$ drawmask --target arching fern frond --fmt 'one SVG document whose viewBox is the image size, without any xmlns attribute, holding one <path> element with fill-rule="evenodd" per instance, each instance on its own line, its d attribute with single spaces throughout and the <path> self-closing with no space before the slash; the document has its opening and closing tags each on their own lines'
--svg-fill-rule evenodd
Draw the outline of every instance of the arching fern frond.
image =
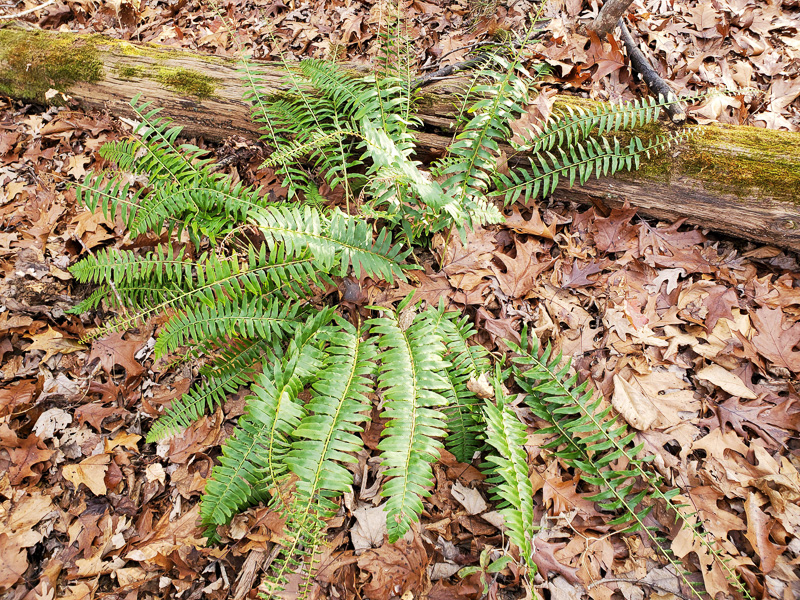
<svg viewBox="0 0 800 600">
<path fill-rule="evenodd" d="M 262 487 L 278 494 L 288 467 L 283 459 L 291 448 L 290 436 L 300 423 L 305 412 L 297 397 L 308 377 L 318 371 L 325 357 L 315 344 L 332 316 L 332 309 L 327 309 L 314 314 L 297 330 L 284 358 L 263 374 L 258 376 L 252 389 L 254 396 L 248 398 L 246 414 L 240 418 L 234 433 L 223 445 L 219 466 L 215 467 L 209 480 L 201 504 L 200 517 L 210 539 L 215 539 L 217 526 L 228 522 L 233 515 L 249 503 L 257 487 Z M 290 502 L 282 497 L 278 505 L 290 507 Z"/>
<path fill-rule="evenodd" d="M 438 459 L 446 427 L 440 412 L 448 400 L 439 393 L 448 386 L 441 373 L 448 367 L 442 359 L 445 349 L 439 338 L 430 331 L 424 318 L 416 317 L 410 327 L 404 330 L 400 325 L 398 312 L 373 307 L 384 312 L 384 316 L 368 321 L 372 333 L 379 335 L 379 345 L 381 349 L 379 384 L 385 400 L 383 417 L 388 419 L 379 448 L 390 479 L 384 484 L 382 495 L 388 497 L 386 505 L 389 539 L 391 543 L 403 536 L 422 511 L 422 497 L 429 496 L 433 478 L 431 464 Z M 397 308 L 401 312 L 410 301 L 410 296 Z"/>
<path fill-rule="evenodd" d="M 155 345 L 154 352 L 157 358 L 174 351 L 191 339 L 202 340 L 206 343 L 222 342 L 227 337 L 238 336 L 244 338 L 259 339 L 271 344 L 290 335 L 300 320 L 300 314 L 305 302 L 286 302 L 279 298 L 267 299 L 256 297 L 243 297 L 233 301 L 222 301 L 211 306 L 197 305 L 187 308 L 185 312 L 170 319 L 160 333 Z"/>
<path fill-rule="evenodd" d="M 201 369 L 201 373 L 207 379 L 174 401 L 166 411 L 151 427 L 147 435 L 147 443 L 158 441 L 188 427 L 203 415 L 212 411 L 215 406 L 224 402 L 227 394 L 235 392 L 243 386 L 251 383 L 258 372 L 256 367 L 259 363 L 266 362 L 269 355 L 269 345 L 260 340 L 237 340 L 231 342 L 212 363 Z"/>
<path fill-rule="evenodd" d="M 677 143 L 687 140 L 696 133 L 697 129 L 687 129 L 664 135 L 660 135 L 645 143 L 639 137 L 633 137 L 625 147 L 615 138 L 612 143 L 606 138 L 588 138 L 578 145 L 570 146 L 566 149 L 556 148 L 556 155 L 549 151 L 544 151 L 529 158 L 530 171 L 521 169 L 512 171 L 507 175 L 499 174 L 495 175 L 495 182 L 498 189 L 490 194 L 494 196 L 502 196 L 506 205 L 524 198 L 527 202 L 531 198 L 546 197 L 553 192 L 561 179 L 567 179 L 571 188 L 577 180 L 580 185 L 585 184 L 590 177 L 610 176 L 620 171 L 638 169 L 642 158 L 666 149 Z"/>
<path fill-rule="evenodd" d="M 533 560 L 533 537 L 534 533 L 533 488 L 529 476 L 528 457 L 525 448 L 527 441 L 527 433 L 526 428 L 502 396 L 502 382 L 495 379 L 494 386 L 498 396 L 497 406 L 488 401 L 483 407 L 487 431 L 486 441 L 497 453 L 487 455 L 488 464 L 494 465 L 492 481 L 496 493 L 507 505 L 499 510 L 503 516 L 509 538 L 520 550 L 520 554 L 531 575 L 536 573 L 536 565 Z"/>
<path fill-rule="evenodd" d="M 600 509 L 619 513 L 609 524 L 624 526 L 623 532 L 641 531 L 673 566 L 682 583 L 698 597 L 703 597 L 681 564 L 661 542 L 657 534 L 645 524 L 644 519 L 654 506 L 653 501 L 660 500 L 677 515 L 685 514 L 685 505 L 676 503 L 677 489 L 665 490 L 661 475 L 646 466 L 655 457 L 642 454 L 643 444 L 633 445 L 635 432 L 629 433 L 627 425 L 611 413 L 611 407 L 602 407 L 602 396 L 596 395 L 587 382 L 577 384 L 577 375 L 569 375 L 570 366 L 560 355 L 552 356 L 550 344 L 541 351 L 535 336 L 531 336 L 530 349 L 510 343 L 512 350 L 520 355 L 514 359 L 514 379 L 526 394 L 525 401 L 536 416 L 550 423 L 551 427 L 539 431 L 554 438 L 545 446 L 569 466 L 581 471 L 583 480 L 598 487 L 599 491 L 586 499 L 596 502 Z M 745 597 L 751 596 L 732 568 L 715 549 L 713 542 L 699 527 L 690 526 L 689 530 L 699 544 L 711 550 L 711 554 L 717 558 L 730 583 Z M 616 460 L 626 465 L 623 469 L 612 468 Z"/>
<path fill-rule="evenodd" d="M 295 439 L 285 461 L 290 470 L 298 477 L 292 506 L 286 511 L 287 527 L 293 533 L 274 574 L 270 579 L 273 586 L 281 588 L 288 572 L 306 568 L 308 581 L 314 568 L 314 557 L 319 541 L 316 536 L 322 528 L 322 519 L 334 512 L 338 506 L 330 499 L 350 490 L 353 480 L 352 473 L 341 464 L 356 461 L 354 454 L 363 447 L 363 441 L 356 434 L 362 430 L 362 425 L 367 419 L 371 404 L 366 394 L 373 388 L 369 378 L 376 371 L 374 339 L 362 340 L 364 332 L 339 319 L 339 329 L 330 334 L 326 349 L 327 357 L 312 386 L 314 395 L 304 409 L 308 412 L 294 432 Z"/>
<path fill-rule="evenodd" d="M 162 287 L 156 287 L 151 277 L 145 285 L 119 285 L 113 290 L 123 297 L 129 306 L 138 307 L 134 312 L 122 315 L 88 334 L 86 339 L 93 339 L 111 332 L 129 328 L 144 322 L 152 316 L 170 309 L 181 309 L 190 304 L 199 303 L 212 307 L 232 297 L 239 298 L 246 294 L 261 295 L 277 294 L 281 297 L 295 298 L 310 292 L 310 285 L 318 281 L 317 272 L 313 267 L 313 260 L 310 256 L 297 253 L 297 257 L 287 257 L 279 248 L 268 254 L 264 245 L 257 251 L 251 246 L 247 261 L 240 265 L 237 259 L 220 260 L 213 255 L 194 265 L 194 281 L 188 282 L 184 279 L 181 287 L 171 281 L 165 281 Z M 101 261 L 93 269 L 109 268 L 106 262 Z M 91 269 L 82 276 L 92 277 Z"/>
<path fill-rule="evenodd" d="M 371 228 L 365 221 L 353 218 L 336 211 L 328 219 L 318 211 L 308 206 L 301 210 L 284 206 L 267 208 L 255 218 L 271 249 L 278 243 L 291 255 L 304 252 L 306 248 L 310 249 L 321 268 L 333 274 L 345 275 L 350 264 L 356 273 L 363 271 L 371 276 L 393 282 L 395 277 L 404 278 L 400 263 L 410 250 L 402 251 L 400 244 L 392 245 L 391 234 L 386 230 L 381 230 L 374 242 Z"/>
<path fill-rule="evenodd" d="M 446 397 L 448 405 L 443 409 L 446 419 L 448 433 L 445 442 L 447 449 L 452 452 L 458 461 L 468 463 L 472 461 L 474 454 L 485 444 L 482 438 L 483 420 L 480 410 L 480 399 L 467 387 L 470 381 L 477 381 L 481 374 L 487 374 L 490 369 L 487 350 L 483 346 L 469 344 L 468 340 L 475 332 L 468 317 L 458 312 L 446 312 L 443 299 L 437 310 L 427 310 L 419 316 L 426 321 L 430 329 L 442 340 L 446 347 L 444 359 L 448 364 L 446 372 L 447 387 L 441 393 Z"/>
</svg>

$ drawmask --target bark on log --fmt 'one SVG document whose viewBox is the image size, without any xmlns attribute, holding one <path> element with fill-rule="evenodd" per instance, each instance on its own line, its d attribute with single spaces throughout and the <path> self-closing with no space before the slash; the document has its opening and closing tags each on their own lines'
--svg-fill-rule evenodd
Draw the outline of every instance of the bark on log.
<svg viewBox="0 0 800 600">
<path fill-rule="evenodd" d="M 134 44 L 102 37 L 0 28 L 0 92 L 13 97 L 44 102 L 45 92 L 52 87 L 67 93 L 87 108 L 107 109 L 118 116 L 133 117 L 128 101 L 137 93 L 164 109 L 162 113 L 184 126 L 185 134 L 218 141 L 236 133 L 254 140 L 259 132 L 250 118 L 248 105 L 241 98 L 246 89 L 234 60 L 188 52 L 157 45 Z M 687 218 L 687 222 L 731 235 L 800 251 L 800 134 L 754 128 L 706 126 L 703 134 L 645 164 L 639 171 L 595 180 L 580 188 L 569 189 L 562 183 L 554 194 L 556 198 L 588 203 L 599 200 L 613 207 L 627 200 L 644 215 L 665 219 Z M 421 154 L 440 155 L 452 140 L 453 115 L 461 105 L 455 92 L 462 86 L 456 80 L 423 88 L 418 113 L 428 127 L 418 135 Z M 287 89 L 283 81 L 286 71 L 280 64 L 261 64 L 262 84 L 267 94 L 280 94 Z M 671 125 L 649 126 L 641 135 L 645 137 L 665 132 Z M 587 105 L 585 100 L 568 97 L 561 100 L 572 105 Z"/>
<path fill-rule="evenodd" d="M 606 35 L 614 30 L 619 20 L 626 12 L 633 0 L 606 0 L 600 10 L 597 17 L 588 27 L 597 34 L 600 39 L 605 39 Z"/>
</svg>

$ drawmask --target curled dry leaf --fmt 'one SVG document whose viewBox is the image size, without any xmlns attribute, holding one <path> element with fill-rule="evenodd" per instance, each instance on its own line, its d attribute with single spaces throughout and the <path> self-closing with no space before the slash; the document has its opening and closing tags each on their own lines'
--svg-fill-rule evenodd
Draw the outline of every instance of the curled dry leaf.
<svg viewBox="0 0 800 600">
<path fill-rule="evenodd" d="M 735 374 L 720 366 L 715 364 L 711 364 L 698 371 L 696 375 L 698 378 L 710 382 L 733 396 L 749 399 L 754 399 L 758 396 L 745 385 L 743 381 Z"/>
<path fill-rule="evenodd" d="M 463 506 L 469 515 L 476 515 L 484 512 L 489 507 L 478 490 L 464 486 L 460 482 L 456 481 L 451 489 L 451 493 L 456 500 Z"/>
<path fill-rule="evenodd" d="M 494 398 L 494 390 L 492 386 L 489 382 L 486 374 L 484 371 L 478 378 L 472 377 L 470 379 L 467 383 L 467 388 L 478 397 L 482 399 Z"/>
<path fill-rule="evenodd" d="M 658 418 L 658 412 L 653 403 L 644 393 L 618 375 L 614 375 L 614 392 L 612 398 L 612 404 L 628 423 L 637 430 L 644 431 L 650 428 Z"/>
</svg>

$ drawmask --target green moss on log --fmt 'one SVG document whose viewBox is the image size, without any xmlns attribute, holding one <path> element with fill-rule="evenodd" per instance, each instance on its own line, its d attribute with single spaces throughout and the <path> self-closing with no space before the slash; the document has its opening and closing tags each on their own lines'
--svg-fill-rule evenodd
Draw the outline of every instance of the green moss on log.
<svg viewBox="0 0 800 600">
<path fill-rule="evenodd" d="M 800 205 L 800 144 L 797 134 L 787 132 L 747 127 L 717 126 L 704 126 L 701 135 L 675 149 L 643 162 L 637 175 L 661 181 L 668 181 L 674 177 L 689 177 L 703 182 L 709 189 L 743 198 L 772 198 Z"/>
<path fill-rule="evenodd" d="M 45 94 L 51 87 L 65 93 L 70 86 L 80 82 L 95 82 L 103 78 L 103 66 L 94 36 L 77 36 L 73 34 L 57 34 L 8 28 L 0 30 L 0 93 L 13 97 L 36 102 L 45 102 Z"/>
<path fill-rule="evenodd" d="M 145 77 L 145 72 L 143 68 L 129 65 L 118 65 L 114 68 L 114 72 L 117 77 L 121 79 L 129 80 Z"/>
<path fill-rule="evenodd" d="M 156 72 L 155 79 L 164 86 L 179 94 L 186 96 L 195 96 L 201 100 L 210 97 L 214 94 L 217 84 L 216 79 L 207 75 L 184 68 L 177 68 L 159 67 Z"/>
</svg>

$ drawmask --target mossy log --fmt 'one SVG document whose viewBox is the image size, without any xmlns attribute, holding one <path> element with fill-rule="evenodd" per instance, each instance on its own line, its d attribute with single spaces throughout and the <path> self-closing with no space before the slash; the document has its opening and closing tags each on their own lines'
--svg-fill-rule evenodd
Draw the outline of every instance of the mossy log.
<svg viewBox="0 0 800 600">
<path fill-rule="evenodd" d="M 106 109 L 119 116 L 133 116 L 128 103 L 133 95 L 140 94 L 184 127 L 185 134 L 217 141 L 236 134 L 255 139 L 259 133 L 242 98 L 247 88 L 235 60 L 189 52 L 151 44 L 135 44 L 94 35 L 86 36 L 7 27 L 0 29 L 0 93 L 16 98 L 45 103 L 45 92 L 53 88 L 66 93 L 87 108 Z M 590 181 L 586 186 L 570 189 L 562 184 L 554 194 L 556 198 L 614 207 L 627 201 L 642 214 L 668 220 L 686 218 L 687 222 L 735 236 L 800 251 L 800 134 L 747 127 L 705 126 L 702 134 L 647 163 L 640 171 Z M 459 106 L 457 81 L 448 81 L 422 89 L 418 112 L 427 128 L 419 137 L 421 157 L 439 155 L 452 140 L 453 115 Z M 260 63 L 262 85 L 267 94 L 279 95 L 286 91 L 284 65 Z M 672 127 L 667 123 L 645 129 L 643 136 L 657 135 Z M 560 101 L 576 105 L 587 101 L 567 96 Z M 355 75 L 364 69 L 352 66 Z"/>
</svg>

